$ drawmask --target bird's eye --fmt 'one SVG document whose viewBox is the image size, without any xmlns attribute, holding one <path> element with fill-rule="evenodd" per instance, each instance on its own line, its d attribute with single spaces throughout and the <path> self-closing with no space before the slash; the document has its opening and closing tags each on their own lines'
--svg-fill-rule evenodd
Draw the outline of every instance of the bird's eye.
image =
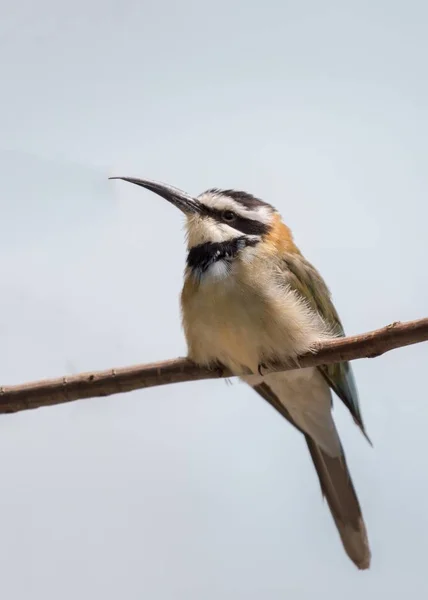
<svg viewBox="0 0 428 600">
<path fill-rule="evenodd" d="M 229 210 L 225 210 L 224 212 L 223 210 L 222 216 L 223 220 L 227 222 L 232 222 L 235 220 L 236 216 L 234 212 Z"/>
</svg>

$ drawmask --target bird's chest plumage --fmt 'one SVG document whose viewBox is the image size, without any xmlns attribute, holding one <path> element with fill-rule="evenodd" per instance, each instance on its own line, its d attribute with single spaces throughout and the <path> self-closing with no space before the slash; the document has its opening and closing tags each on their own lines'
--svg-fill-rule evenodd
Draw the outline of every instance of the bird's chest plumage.
<svg viewBox="0 0 428 600">
<path fill-rule="evenodd" d="M 188 271 L 182 294 L 182 306 L 183 324 L 188 346 L 188 354 L 191 359 L 200 364 L 209 364 L 217 361 L 227 366 L 236 373 L 241 373 L 248 368 L 255 373 L 260 363 L 295 355 L 308 350 L 315 338 L 319 340 L 319 333 L 308 327 L 307 309 L 297 297 L 285 286 L 279 286 L 272 270 L 262 263 L 235 261 L 231 266 L 228 273 L 221 277 L 209 276 L 198 280 Z"/>
<path fill-rule="evenodd" d="M 189 356 L 197 362 L 206 364 L 214 361 L 218 361 L 240 371 L 244 366 L 257 365 L 260 351 L 260 345 L 264 327 L 264 317 L 267 308 L 263 299 L 249 287 L 243 284 L 230 274 L 223 279 L 202 281 L 193 292 L 188 294 L 187 299 L 182 305 L 184 327 L 189 348 Z"/>
</svg>

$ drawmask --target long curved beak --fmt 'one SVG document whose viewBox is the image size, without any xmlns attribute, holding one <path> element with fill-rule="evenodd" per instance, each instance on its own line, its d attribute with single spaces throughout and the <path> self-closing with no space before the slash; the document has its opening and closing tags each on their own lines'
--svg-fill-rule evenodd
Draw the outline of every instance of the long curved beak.
<svg viewBox="0 0 428 600">
<path fill-rule="evenodd" d="M 118 179 L 140 186 L 149 190 L 162 197 L 186 214 L 190 214 L 201 213 L 201 203 L 195 198 L 183 191 L 170 185 L 155 181 L 128 177 L 111 177 L 108 179 Z"/>
</svg>

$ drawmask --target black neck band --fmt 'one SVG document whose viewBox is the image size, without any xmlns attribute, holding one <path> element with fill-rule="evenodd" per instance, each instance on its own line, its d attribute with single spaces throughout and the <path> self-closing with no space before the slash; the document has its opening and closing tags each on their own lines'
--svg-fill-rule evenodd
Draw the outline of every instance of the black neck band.
<svg viewBox="0 0 428 600">
<path fill-rule="evenodd" d="M 190 249 L 187 258 L 187 266 L 194 271 L 198 271 L 200 275 L 207 271 L 211 265 L 218 261 L 222 261 L 231 262 L 237 256 L 240 251 L 249 246 L 254 246 L 258 243 L 258 239 L 250 239 L 243 236 L 222 242 L 208 242 L 194 247 Z"/>
</svg>

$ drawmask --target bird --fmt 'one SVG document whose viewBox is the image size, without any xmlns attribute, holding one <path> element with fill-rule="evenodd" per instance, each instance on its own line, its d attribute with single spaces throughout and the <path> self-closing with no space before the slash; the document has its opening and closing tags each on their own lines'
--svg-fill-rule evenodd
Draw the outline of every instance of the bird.
<svg viewBox="0 0 428 600">
<path fill-rule="evenodd" d="M 161 181 L 129 177 L 111 177 L 139 186 L 161 197 L 184 213 L 187 244 L 187 254 L 181 298 L 181 312 L 189 359 L 200 366 L 215 369 L 220 365 L 245 382 L 303 435 L 319 480 L 322 496 L 326 499 L 345 551 L 359 570 L 369 569 L 371 560 L 371 552 L 363 514 L 351 477 L 342 445 L 332 414 L 333 392 L 346 406 L 355 422 L 370 443 L 362 417 L 356 384 L 351 365 L 347 362 L 316 367 L 298 368 L 284 372 L 263 372 L 271 364 L 281 362 L 297 362 L 300 355 L 315 351 L 321 342 L 344 336 L 344 329 L 325 281 L 296 245 L 291 231 L 273 205 L 249 193 L 235 189 L 211 188 L 196 197 Z"/>
</svg>

